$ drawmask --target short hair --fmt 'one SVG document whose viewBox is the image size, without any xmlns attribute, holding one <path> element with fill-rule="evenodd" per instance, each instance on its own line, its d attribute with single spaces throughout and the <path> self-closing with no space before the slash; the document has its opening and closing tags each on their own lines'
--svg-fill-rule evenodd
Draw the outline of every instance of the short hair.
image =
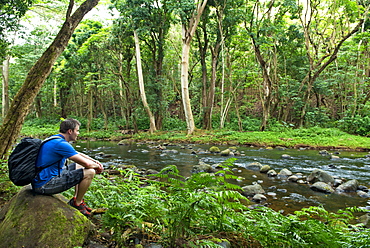
<svg viewBox="0 0 370 248">
<path fill-rule="evenodd" d="M 69 129 L 74 130 L 77 126 L 81 126 L 81 124 L 78 120 L 70 118 L 66 119 L 60 124 L 60 127 L 59 132 L 62 133 L 67 133 L 67 132 Z"/>
</svg>

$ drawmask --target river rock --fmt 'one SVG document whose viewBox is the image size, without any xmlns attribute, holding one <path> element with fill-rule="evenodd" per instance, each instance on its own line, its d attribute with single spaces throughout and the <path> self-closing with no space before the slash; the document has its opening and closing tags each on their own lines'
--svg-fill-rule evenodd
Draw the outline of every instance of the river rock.
<svg viewBox="0 0 370 248">
<path fill-rule="evenodd" d="M 370 192 L 369 191 L 368 187 L 367 187 L 363 185 L 359 185 L 358 187 L 358 191 L 359 190 L 366 192 Z"/>
<path fill-rule="evenodd" d="M 222 156 L 230 156 L 231 154 L 231 150 L 230 149 L 226 149 L 220 152 L 221 157 Z"/>
<path fill-rule="evenodd" d="M 264 202 L 268 199 L 267 198 L 265 195 L 261 194 L 257 194 L 253 196 L 252 201 L 259 203 Z"/>
<path fill-rule="evenodd" d="M 320 150 L 319 153 L 320 155 L 325 156 L 329 155 L 329 152 L 326 150 Z"/>
<path fill-rule="evenodd" d="M 261 163 L 257 162 L 253 162 L 251 163 L 250 163 L 246 165 L 245 166 L 246 169 L 257 171 L 260 171 L 262 167 L 263 167 Z"/>
<path fill-rule="evenodd" d="M 66 204 L 68 200 L 59 194 L 51 196 L 41 195 L 33 195 L 30 186 L 26 186 L 21 189 L 19 193 L 12 198 L 0 211 L 0 233 L 1 247 L 13 248 L 26 247 L 81 247 L 93 229 L 93 224 L 77 210 Z"/>
<path fill-rule="evenodd" d="M 256 184 L 252 185 L 249 185 L 242 187 L 242 192 L 243 190 L 242 194 L 246 196 L 253 196 L 257 194 L 264 194 L 265 192 L 260 184 Z"/>
<path fill-rule="evenodd" d="M 260 173 L 266 173 L 272 168 L 268 165 L 263 165 L 260 169 Z"/>
<path fill-rule="evenodd" d="M 287 179 L 288 181 L 293 182 L 297 182 L 299 178 L 297 177 L 299 176 L 293 175 L 291 177 L 290 175 Z"/>
<path fill-rule="evenodd" d="M 370 216 L 367 212 L 367 214 L 363 215 L 358 218 L 358 222 L 363 224 L 365 226 L 363 227 L 370 228 Z"/>
<path fill-rule="evenodd" d="M 194 165 L 191 171 L 193 173 L 198 173 L 203 172 L 212 173 L 216 172 L 216 169 L 214 168 L 210 165 L 203 162 L 201 162 L 197 165 Z"/>
<path fill-rule="evenodd" d="M 227 240 L 223 240 L 222 242 L 218 243 L 219 246 L 223 248 L 231 248 L 232 247 L 230 242 Z"/>
<path fill-rule="evenodd" d="M 270 170 L 267 172 L 267 176 L 270 177 L 276 177 L 277 176 L 277 172 L 274 170 Z"/>
<path fill-rule="evenodd" d="M 357 190 L 357 195 L 363 198 L 369 198 L 370 196 L 369 194 L 363 191 L 359 190 L 358 192 Z"/>
<path fill-rule="evenodd" d="M 331 161 L 332 160 L 336 160 L 340 159 L 340 157 L 332 154 L 330 156 Z"/>
<path fill-rule="evenodd" d="M 286 148 L 281 146 L 277 146 L 274 148 L 281 151 L 286 150 Z"/>
<path fill-rule="evenodd" d="M 212 153 L 220 153 L 220 149 L 218 147 L 214 146 L 210 147 L 209 151 Z"/>
<path fill-rule="evenodd" d="M 334 189 L 328 184 L 323 182 L 317 182 L 313 184 L 310 188 L 315 191 L 326 193 L 334 193 Z"/>
<path fill-rule="evenodd" d="M 118 145 L 128 145 L 133 141 L 129 140 L 122 140 L 118 142 Z"/>
<path fill-rule="evenodd" d="M 283 169 L 279 172 L 277 176 L 279 177 L 277 178 L 284 179 L 285 179 L 292 175 L 292 172 L 290 170 L 283 168 L 285 169 Z"/>
<path fill-rule="evenodd" d="M 280 156 L 282 157 L 280 158 L 285 159 L 291 159 L 292 157 L 291 156 L 287 154 L 284 154 Z"/>
<path fill-rule="evenodd" d="M 310 183 L 322 182 L 327 183 L 333 184 L 334 183 L 334 179 L 331 175 L 324 171 L 320 169 L 316 169 L 307 177 L 307 181 Z"/>
<path fill-rule="evenodd" d="M 343 192 L 356 192 L 357 189 L 359 184 L 357 180 L 355 179 L 348 181 L 343 184 L 339 185 L 336 189 L 336 191 L 340 193 Z"/>
<path fill-rule="evenodd" d="M 343 180 L 341 179 L 334 179 L 333 185 L 334 187 L 338 187 L 339 185 L 343 184 Z"/>
</svg>

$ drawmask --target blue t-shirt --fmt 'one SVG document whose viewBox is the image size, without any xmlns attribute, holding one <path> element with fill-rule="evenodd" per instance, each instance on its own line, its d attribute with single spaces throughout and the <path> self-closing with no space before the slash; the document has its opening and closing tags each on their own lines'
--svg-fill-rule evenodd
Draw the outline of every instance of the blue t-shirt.
<svg viewBox="0 0 370 248">
<path fill-rule="evenodd" d="M 79 153 L 71 146 L 71 144 L 67 142 L 61 134 L 57 134 L 62 138 L 54 139 L 50 140 L 43 144 L 40 150 L 36 164 L 37 167 L 44 167 L 50 165 L 50 166 L 42 170 L 38 175 L 33 181 L 33 187 L 38 188 L 42 186 L 46 183 L 52 178 L 59 175 L 62 172 L 66 159 Z"/>
</svg>

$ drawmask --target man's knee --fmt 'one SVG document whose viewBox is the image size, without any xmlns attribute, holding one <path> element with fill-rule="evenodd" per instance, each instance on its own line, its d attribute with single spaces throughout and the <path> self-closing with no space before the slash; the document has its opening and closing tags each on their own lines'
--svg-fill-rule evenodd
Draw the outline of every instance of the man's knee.
<svg viewBox="0 0 370 248">
<path fill-rule="evenodd" d="M 83 171 L 84 173 L 84 177 L 92 178 L 94 177 L 96 173 L 95 169 L 86 169 L 86 167 Z"/>
</svg>

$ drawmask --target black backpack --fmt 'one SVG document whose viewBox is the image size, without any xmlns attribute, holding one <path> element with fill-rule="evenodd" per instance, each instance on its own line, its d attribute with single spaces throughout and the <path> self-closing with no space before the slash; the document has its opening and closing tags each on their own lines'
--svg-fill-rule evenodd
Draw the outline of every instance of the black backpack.
<svg viewBox="0 0 370 248">
<path fill-rule="evenodd" d="M 36 164 L 39 151 L 42 145 L 46 142 L 53 139 L 62 138 L 58 136 L 52 136 L 43 140 L 29 137 L 23 138 L 19 144 L 15 148 L 10 155 L 8 160 L 9 178 L 14 184 L 18 186 L 22 186 L 30 184 L 40 171 L 48 166 L 41 168 L 36 168 Z"/>
</svg>

